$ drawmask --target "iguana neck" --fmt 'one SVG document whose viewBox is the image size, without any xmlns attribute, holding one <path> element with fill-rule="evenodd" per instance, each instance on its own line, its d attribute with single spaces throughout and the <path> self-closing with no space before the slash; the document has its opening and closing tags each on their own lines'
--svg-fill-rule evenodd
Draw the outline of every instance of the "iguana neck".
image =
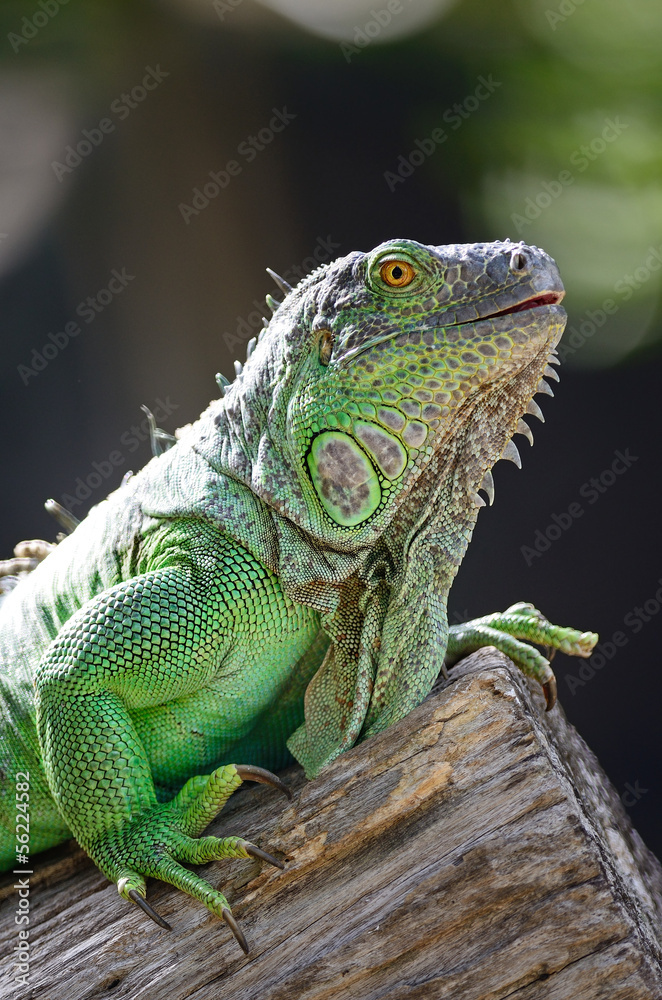
<svg viewBox="0 0 662 1000">
<path fill-rule="evenodd" d="M 189 512 L 196 510 L 200 516 L 216 521 L 228 535 L 244 546 L 280 579 L 281 585 L 290 598 L 328 614 L 337 608 L 340 585 L 350 577 L 370 575 L 366 565 L 374 560 L 374 554 L 365 546 L 355 551 L 339 551 L 320 543 L 289 515 L 292 510 L 305 509 L 294 472 L 286 467 L 286 458 L 271 441 L 268 428 L 258 431 L 247 399 L 238 391 L 229 406 L 228 399 L 214 401 L 177 446 L 157 461 L 164 464 L 180 449 L 188 450 L 193 464 L 189 478 L 191 486 L 199 495 L 196 501 L 188 492 L 186 505 Z M 152 512 L 172 516 L 176 510 L 161 503 Z M 279 484 L 285 503 L 272 496 Z M 202 466 L 207 471 L 204 478 L 196 470 Z M 184 466 L 181 458 L 175 463 L 179 470 Z"/>
</svg>

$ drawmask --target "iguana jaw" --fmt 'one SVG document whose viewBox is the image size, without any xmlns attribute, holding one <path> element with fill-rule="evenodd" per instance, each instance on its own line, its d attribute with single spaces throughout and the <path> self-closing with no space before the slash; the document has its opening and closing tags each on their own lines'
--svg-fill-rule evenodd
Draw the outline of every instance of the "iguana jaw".
<svg viewBox="0 0 662 1000">
<path fill-rule="evenodd" d="M 531 415 L 544 422 L 542 411 L 534 399 L 535 394 L 555 395 L 546 378 L 558 380 L 554 366 L 558 365 L 555 346 L 559 338 L 555 337 L 552 344 L 545 345 L 523 370 L 504 382 L 499 393 L 490 393 L 478 399 L 466 421 L 466 434 L 458 436 L 453 463 L 457 473 L 458 486 L 470 505 L 478 508 L 487 505 L 478 490 L 483 491 L 491 506 L 494 500 L 493 466 L 501 459 L 513 462 L 518 468 L 522 467 L 521 457 L 513 438 L 517 434 L 527 437 L 529 444 L 533 447 L 533 433 L 523 417 Z M 499 419 L 495 421 L 495 412 L 499 412 Z"/>
<path fill-rule="evenodd" d="M 522 467 L 519 451 L 513 440 L 514 434 L 524 435 L 533 446 L 533 433 L 523 417 L 531 415 L 544 422 L 544 415 L 533 397 L 537 394 L 555 395 L 546 378 L 559 381 L 554 366 L 559 365 L 555 350 L 565 326 L 566 314 L 560 303 L 565 291 L 553 291 L 530 296 L 498 312 L 447 327 L 448 331 L 473 326 L 478 335 L 488 324 L 494 332 L 506 334 L 518 324 L 529 330 L 528 342 L 520 346 L 524 356 L 532 349 L 531 341 L 538 340 L 538 346 L 523 364 L 514 357 L 516 368 L 505 367 L 498 378 L 486 383 L 462 405 L 438 432 L 434 448 L 439 457 L 441 478 L 447 482 L 445 503 L 450 503 L 460 521 L 473 525 L 479 509 L 487 504 L 478 491 L 483 490 L 491 506 L 494 499 L 493 467 L 501 458 Z M 531 316 L 517 316 L 517 324 L 509 318 L 512 313 L 531 313 Z"/>
<path fill-rule="evenodd" d="M 526 436 L 532 447 L 534 435 L 523 417 L 532 415 L 544 422 L 543 414 L 533 397 L 539 393 L 554 396 L 553 391 L 545 377 L 559 381 L 553 365 L 558 365 L 556 346 L 561 338 L 567 317 L 565 310 L 560 304 L 565 294 L 563 288 L 530 295 L 503 309 L 445 327 L 446 331 L 460 330 L 469 341 L 473 332 L 480 338 L 487 327 L 490 333 L 507 335 L 517 328 L 527 331 L 527 340 L 514 349 L 510 365 L 505 364 L 497 377 L 481 386 L 445 420 L 437 432 L 433 447 L 438 455 L 446 452 L 445 473 L 455 482 L 454 489 L 469 499 L 471 507 L 478 508 L 486 504 L 477 491 L 483 488 L 492 504 L 494 495 L 490 469 L 501 459 L 510 460 L 521 469 L 521 458 L 512 437 L 517 434 Z"/>
<path fill-rule="evenodd" d="M 559 305 L 565 294 L 565 290 L 555 290 L 527 297 L 519 302 L 505 308 L 461 319 L 454 316 L 449 317 L 450 321 L 446 322 L 443 315 L 438 316 L 433 328 L 451 329 L 496 320 L 499 324 L 496 329 L 501 332 L 508 332 L 509 322 L 501 323 L 502 318 L 515 313 L 543 309 L 550 322 L 556 317 L 563 321 L 566 316 L 565 310 Z M 402 331 L 400 327 L 395 327 L 342 354 L 337 359 L 338 366 L 345 366 L 379 344 L 401 335 Z M 478 303 L 478 310 L 486 303 Z M 488 309 L 493 300 L 487 302 Z"/>
<path fill-rule="evenodd" d="M 547 306 L 559 305 L 565 294 L 565 291 L 553 291 L 530 297 L 512 306 L 480 317 L 480 320 L 487 320 L 518 312 L 527 311 L 531 309 Z M 464 325 L 469 320 L 455 325 Z"/>
</svg>

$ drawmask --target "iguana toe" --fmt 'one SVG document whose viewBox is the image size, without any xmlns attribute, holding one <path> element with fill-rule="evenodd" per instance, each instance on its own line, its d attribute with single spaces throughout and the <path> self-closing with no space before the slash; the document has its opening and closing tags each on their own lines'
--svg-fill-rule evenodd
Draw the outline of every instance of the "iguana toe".
<svg viewBox="0 0 662 1000">
<path fill-rule="evenodd" d="M 542 686 L 546 701 L 546 710 L 550 711 L 555 706 L 557 695 L 557 683 L 549 663 L 557 649 L 567 654 L 585 657 L 590 656 L 599 638 L 597 634 L 554 625 L 530 603 L 518 602 L 502 613 L 496 613 L 458 625 L 451 626 L 445 664 L 451 666 L 464 656 L 486 645 L 493 645 L 509 657 L 522 672 L 536 679 Z M 544 647 L 547 658 L 528 644 L 535 643 Z"/>
</svg>

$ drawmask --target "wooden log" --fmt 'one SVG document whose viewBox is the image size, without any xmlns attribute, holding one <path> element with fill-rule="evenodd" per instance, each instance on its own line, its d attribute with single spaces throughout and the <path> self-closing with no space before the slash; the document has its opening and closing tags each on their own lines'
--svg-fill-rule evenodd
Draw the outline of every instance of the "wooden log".
<svg viewBox="0 0 662 1000">
<path fill-rule="evenodd" d="M 209 831 L 221 835 L 242 834 L 286 861 L 284 873 L 254 861 L 213 863 L 199 870 L 226 893 L 252 948 L 246 959 L 224 925 L 197 902 L 163 884 L 149 881 L 149 900 L 173 926 L 172 933 L 159 928 L 117 894 L 80 850 L 69 845 L 35 858 L 30 884 L 30 986 L 16 986 L 10 955 L 16 940 L 14 878 L 3 880 L 0 997 L 39 1000 L 226 1000 L 383 1000 L 387 998 L 470 1000 L 659 1000 L 662 995 L 662 869 L 633 830 L 618 797 L 593 756 L 558 708 L 545 715 L 542 696 L 502 655 L 488 647 L 457 665 L 450 681 L 399 724 L 343 755 L 309 783 L 297 767 L 284 774 L 296 793 L 292 805 L 262 785 L 240 789 Z"/>
</svg>

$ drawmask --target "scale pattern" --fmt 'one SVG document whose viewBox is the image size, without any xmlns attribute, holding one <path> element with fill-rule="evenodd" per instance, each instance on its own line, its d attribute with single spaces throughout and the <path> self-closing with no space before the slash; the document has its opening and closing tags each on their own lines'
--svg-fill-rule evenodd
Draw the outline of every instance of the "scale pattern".
<svg viewBox="0 0 662 1000">
<path fill-rule="evenodd" d="M 446 601 L 485 495 L 493 501 L 491 467 L 500 457 L 520 462 L 512 434 L 532 435 L 522 416 L 541 414 L 532 395 L 546 391 L 565 317 L 557 266 L 542 250 L 504 242 L 439 248 L 394 239 L 367 254 L 356 252 L 318 270 L 278 302 L 267 297 L 274 312 L 234 380 L 177 442 L 101 504 L 61 544 L 28 543 L 41 561 L 4 599 L 0 610 L 0 861 L 6 869 L 15 864 L 14 809 L 15 775 L 30 772 L 32 850 L 41 850 L 73 834 L 124 897 L 145 906 L 145 876 L 161 878 L 195 897 L 228 922 L 244 948 L 224 895 L 181 864 L 249 855 L 271 859 L 241 838 L 198 837 L 249 771 L 243 765 L 276 768 L 296 757 L 312 778 L 342 751 L 400 719 L 426 696 L 440 668 L 483 644 L 497 645 L 544 685 L 551 708 L 554 688 L 550 664 L 527 640 L 586 657 L 598 637 L 553 625 L 528 604 L 449 629 Z M 158 451 L 173 443 L 156 428 Z"/>
</svg>

